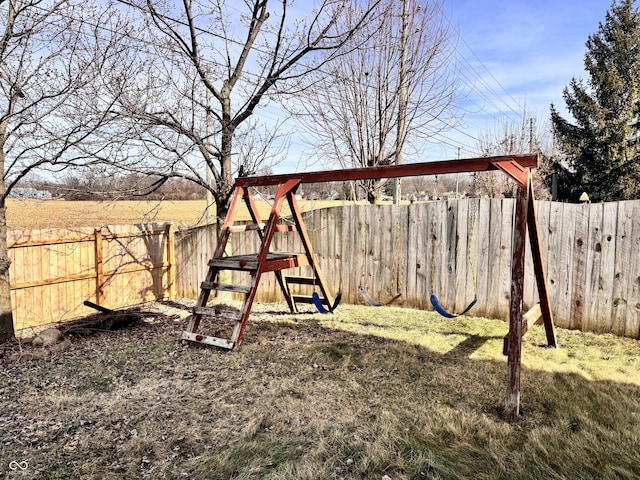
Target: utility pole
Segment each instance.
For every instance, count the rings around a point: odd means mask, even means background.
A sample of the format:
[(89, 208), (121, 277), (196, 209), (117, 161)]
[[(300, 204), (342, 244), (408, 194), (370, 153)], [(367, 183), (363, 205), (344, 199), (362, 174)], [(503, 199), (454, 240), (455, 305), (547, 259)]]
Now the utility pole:
[[(459, 173), (456, 173), (456, 199), (460, 198), (459, 197)], [(458, 147), (457, 150), (457, 157), (458, 161), (460, 159), (461, 151), (461, 147)]]
[[(207, 189), (206, 192), (206, 214), (205, 216), (207, 224), (211, 224), (214, 219), (211, 210), (213, 206), (214, 199), (211, 191), (212, 185), (212, 174), (211, 169), (205, 158), (205, 168)], [(206, 90), (206, 112), (205, 116), (206, 130), (206, 143), (207, 149), (209, 152), (211, 130), (210, 97), (210, 92), (208, 88)], [(207, 68), (207, 74), (209, 71)]]
[(533, 153), (534, 151), (534, 119), (530, 117), (530, 132), (529, 130), (530, 136), (529, 153)]
[[(408, 100), (408, 96), (406, 84), (407, 43), (408, 31), (408, 16), (409, 0), (403, 0), (401, 38), (401, 56), (399, 70), (399, 96), (396, 147), (395, 165), (400, 165), (402, 162), (402, 152), (404, 141), (406, 134), (406, 116)], [(397, 205), (400, 204), (401, 194), (401, 178), (394, 178), (393, 203)]]

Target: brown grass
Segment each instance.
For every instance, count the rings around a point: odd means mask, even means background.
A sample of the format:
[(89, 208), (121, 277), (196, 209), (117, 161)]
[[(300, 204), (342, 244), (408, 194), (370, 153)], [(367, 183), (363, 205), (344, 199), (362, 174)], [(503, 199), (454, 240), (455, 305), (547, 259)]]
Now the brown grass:
[(183, 345), (177, 339), (186, 320), (157, 314), (133, 329), (72, 338), (72, 349), (44, 360), (15, 364), (4, 359), (4, 373), (0, 373), (0, 472), (23, 478), (8, 469), (9, 461), (28, 462), (24, 478), (70, 479), (253, 479), (420, 479), (640, 478), (637, 450), (640, 421), (640, 379), (637, 341), (560, 330), (561, 349), (544, 349), (544, 331), (534, 326), (525, 339), (521, 418), (510, 424), (503, 419), (506, 363), (500, 352), (505, 323), (472, 318), (446, 320), (429, 313), (390, 307), (372, 308), (344, 305), (333, 315), (283, 313), (281, 305), (256, 305), (241, 348), (233, 353)]
[[(12, 199), (7, 199), (7, 220), (9, 229), (71, 228), (88, 226), (97, 227), (108, 225), (125, 225), (155, 222), (174, 222), (176, 226), (185, 227), (206, 223), (205, 209), (206, 205), (205, 201), (83, 201)], [(303, 211), (343, 204), (335, 201), (301, 201), (300, 206)], [(259, 210), (264, 219), (268, 218), (271, 206), (267, 200), (256, 200)], [(249, 219), (248, 212), (244, 208), (237, 220)], [(215, 221), (215, 214), (211, 213), (211, 222)]]

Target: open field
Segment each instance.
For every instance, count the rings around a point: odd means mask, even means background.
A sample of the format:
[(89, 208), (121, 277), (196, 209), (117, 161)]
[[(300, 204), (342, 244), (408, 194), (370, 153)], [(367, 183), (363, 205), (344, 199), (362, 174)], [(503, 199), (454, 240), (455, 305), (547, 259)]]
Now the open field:
[[(203, 201), (108, 201), (102, 202), (90, 201), (41, 200), (9, 198), (7, 202), (7, 221), (9, 229), (73, 228), (87, 226), (96, 227), (119, 224), (124, 225), (155, 222), (174, 222), (177, 227), (189, 227), (206, 222), (205, 208), (207, 203)], [(300, 206), (303, 211), (335, 205), (343, 205), (338, 201), (301, 201)], [(266, 219), (272, 206), (266, 201), (256, 200), (261, 215)], [(249, 218), (246, 209), (239, 216), (240, 220)], [(212, 212), (211, 221), (215, 221), (215, 216)]]
[(177, 338), (186, 324), (187, 307), (179, 304), (143, 304), (146, 320), (135, 327), (86, 335), (67, 335), (72, 347), (42, 360), (25, 360), (35, 347), (13, 344), (0, 349), (0, 474), (10, 478), (83, 479), (352, 479), (640, 479), (640, 361), (637, 340), (558, 330), (559, 349), (544, 348), (544, 331), (535, 325), (527, 334), (523, 345), (522, 416), (511, 424), (503, 419), (506, 362), (500, 351), (507, 324), (476, 318), (445, 319), (428, 312), (388, 307), (341, 306), (333, 315), (285, 313), (281, 305), (256, 304), (241, 348), (233, 353), (182, 344)]

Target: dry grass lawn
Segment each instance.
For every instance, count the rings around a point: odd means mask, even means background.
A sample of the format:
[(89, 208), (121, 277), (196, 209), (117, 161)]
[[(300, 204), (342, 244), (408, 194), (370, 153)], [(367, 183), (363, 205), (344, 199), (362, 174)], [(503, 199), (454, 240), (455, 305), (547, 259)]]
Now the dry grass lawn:
[[(179, 227), (189, 227), (206, 222), (205, 209), (206, 205), (205, 201), (83, 201), (16, 199), (10, 198), (7, 202), (7, 220), (9, 229), (35, 229), (52, 228), (97, 227), (108, 225), (128, 225), (155, 222), (173, 222)], [(343, 204), (336, 201), (301, 201), (300, 206), (303, 211)], [(272, 206), (265, 200), (256, 200), (261, 215), (266, 219)], [(250, 219), (245, 209), (239, 216), (239, 220)], [(211, 221), (215, 221), (215, 215), (212, 213)]]
[(242, 347), (234, 353), (183, 345), (177, 338), (186, 324), (182, 308), (143, 306), (147, 321), (123, 330), (71, 336), (71, 348), (42, 360), (24, 360), (32, 347), (23, 346), (23, 361), (8, 358), (19, 350), (17, 343), (5, 347), (0, 374), (0, 478), (59, 479), (471, 479), (640, 479), (640, 383), (638, 341), (566, 331), (558, 332), (561, 349), (544, 349), (544, 331), (534, 326), (525, 339), (521, 418), (512, 424), (503, 419), (506, 361), (500, 354), (505, 323), (473, 318), (446, 320), (427, 312), (388, 307), (341, 306), (334, 315), (288, 314), (280, 305), (256, 304)]

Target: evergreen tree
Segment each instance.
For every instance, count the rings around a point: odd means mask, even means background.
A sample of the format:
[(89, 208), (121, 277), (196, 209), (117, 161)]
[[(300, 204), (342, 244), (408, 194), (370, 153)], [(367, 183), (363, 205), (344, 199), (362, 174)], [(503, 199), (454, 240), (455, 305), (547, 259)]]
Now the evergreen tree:
[(561, 150), (566, 155), (563, 164), (556, 163), (559, 199), (577, 201), (582, 191), (587, 192), (593, 201), (607, 201), (640, 198), (640, 123), (638, 118), (640, 103), (640, 14), (635, 5), (635, 0), (614, 0), (604, 23), (600, 23), (598, 32), (587, 39), (584, 65), (590, 79), (586, 82), (573, 78), (562, 94), (574, 122), (563, 119), (552, 104), (551, 116), (555, 137)]

